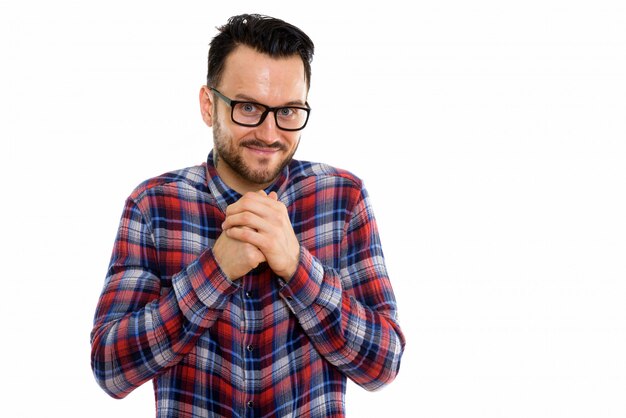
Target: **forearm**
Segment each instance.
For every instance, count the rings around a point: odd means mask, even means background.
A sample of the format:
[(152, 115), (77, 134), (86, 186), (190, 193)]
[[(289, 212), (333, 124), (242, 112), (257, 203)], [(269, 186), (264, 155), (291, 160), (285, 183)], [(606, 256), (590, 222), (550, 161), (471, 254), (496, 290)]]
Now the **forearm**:
[[(92, 334), (92, 367), (98, 384), (110, 395), (117, 398), (122, 398), (139, 386), (175, 364), (194, 347), (197, 340), (216, 320), (237, 286), (222, 275), (209, 250), (204, 253), (198, 259), (172, 278), (172, 287), (161, 295), (158, 289), (158, 278), (149, 276), (132, 274), (138, 270), (129, 269), (108, 281), (99, 303)], [(120, 289), (134, 287), (132, 292)]]
[(123, 398), (134, 389), (157, 375), (163, 370), (177, 363), (180, 356), (185, 354), (193, 345), (201, 331), (200, 327), (192, 325), (181, 316), (173, 290), (138, 310), (106, 323), (96, 324), (92, 333), (92, 368), (98, 384), (112, 397)]
[[(369, 390), (375, 390), (391, 382), (398, 372), (405, 341), (396, 319), (396, 309), (393, 297), (377, 302), (375, 307), (369, 306), (356, 298), (354, 293), (343, 289), (339, 274), (331, 269), (326, 269), (306, 250), (302, 248), (301, 261), (295, 274), (281, 292), (286, 302), (319, 352), (331, 363), (358, 384)], [(383, 277), (370, 278), (370, 282), (381, 281), (375, 287), (386, 287), (387, 279)]]

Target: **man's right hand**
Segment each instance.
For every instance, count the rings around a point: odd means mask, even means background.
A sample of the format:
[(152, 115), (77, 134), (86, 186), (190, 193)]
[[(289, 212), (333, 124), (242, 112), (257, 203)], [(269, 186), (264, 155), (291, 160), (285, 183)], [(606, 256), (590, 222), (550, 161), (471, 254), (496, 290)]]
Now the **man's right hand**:
[(265, 256), (258, 248), (251, 244), (230, 238), (223, 232), (216, 241), (213, 247), (213, 253), (217, 263), (230, 280), (237, 280), (266, 260)]

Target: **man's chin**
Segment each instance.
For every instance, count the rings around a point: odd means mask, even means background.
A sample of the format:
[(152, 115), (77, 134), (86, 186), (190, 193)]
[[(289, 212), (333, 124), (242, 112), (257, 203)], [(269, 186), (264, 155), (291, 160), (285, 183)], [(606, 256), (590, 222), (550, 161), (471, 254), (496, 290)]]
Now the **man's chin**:
[(245, 150), (237, 155), (233, 155), (227, 152), (220, 152), (220, 158), (225, 164), (229, 166), (231, 171), (247, 182), (264, 187), (271, 183), (279, 176), (282, 171), (292, 160), (293, 154), (287, 155), (283, 152), (271, 153), (267, 156), (260, 155), (249, 150)]
[(268, 168), (250, 169), (249, 166), (245, 173), (243, 173), (245, 178), (249, 181), (257, 184), (262, 185), (270, 183), (275, 180), (278, 175), (279, 175), (281, 170), (275, 168), (275, 167), (271, 170)]

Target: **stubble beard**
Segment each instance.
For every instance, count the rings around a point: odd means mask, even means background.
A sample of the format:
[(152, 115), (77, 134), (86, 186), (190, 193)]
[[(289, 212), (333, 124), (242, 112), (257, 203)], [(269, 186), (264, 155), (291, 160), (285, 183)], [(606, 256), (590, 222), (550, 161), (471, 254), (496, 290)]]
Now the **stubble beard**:
[(215, 162), (222, 164), (226, 164), (245, 181), (256, 184), (263, 185), (270, 183), (275, 180), (285, 167), (291, 162), (299, 144), (299, 138), (298, 142), (290, 154), (285, 157), (281, 163), (276, 166), (273, 170), (268, 166), (258, 169), (253, 169), (246, 164), (242, 155), (241, 149), (247, 146), (264, 147), (278, 150), (283, 152), (288, 150), (284, 144), (276, 142), (268, 145), (263, 142), (256, 139), (244, 140), (236, 145), (231, 137), (223, 130), (221, 124), (216, 120), (213, 127), (214, 148), (216, 153)]

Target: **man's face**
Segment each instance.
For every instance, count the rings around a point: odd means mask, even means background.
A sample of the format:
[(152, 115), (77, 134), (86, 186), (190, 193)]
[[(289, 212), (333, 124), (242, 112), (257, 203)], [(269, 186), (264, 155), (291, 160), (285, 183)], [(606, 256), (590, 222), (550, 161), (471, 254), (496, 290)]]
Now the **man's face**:
[[(263, 188), (272, 182), (292, 159), (299, 143), (300, 131), (290, 132), (277, 128), (274, 113), (269, 113), (261, 125), (254, 127), (246, 127), (235, 124), (231, 118), (231, 108), (213, 92), (205, 87), (201, 93), (201, 105), (207, 125), (213, 126), (214, 150), (218, 155), (218, 173), (229, 186), (235, 188)], [(224, 95), (233, 100), (261, 103), (271, 107), (291, 105), (305, 106), (307, 91), (303, 62), (299, 56), (276, 59), (257, 52), (249, 47), (239, 46), (227, 58), (220, 86), (214, 86)]]

